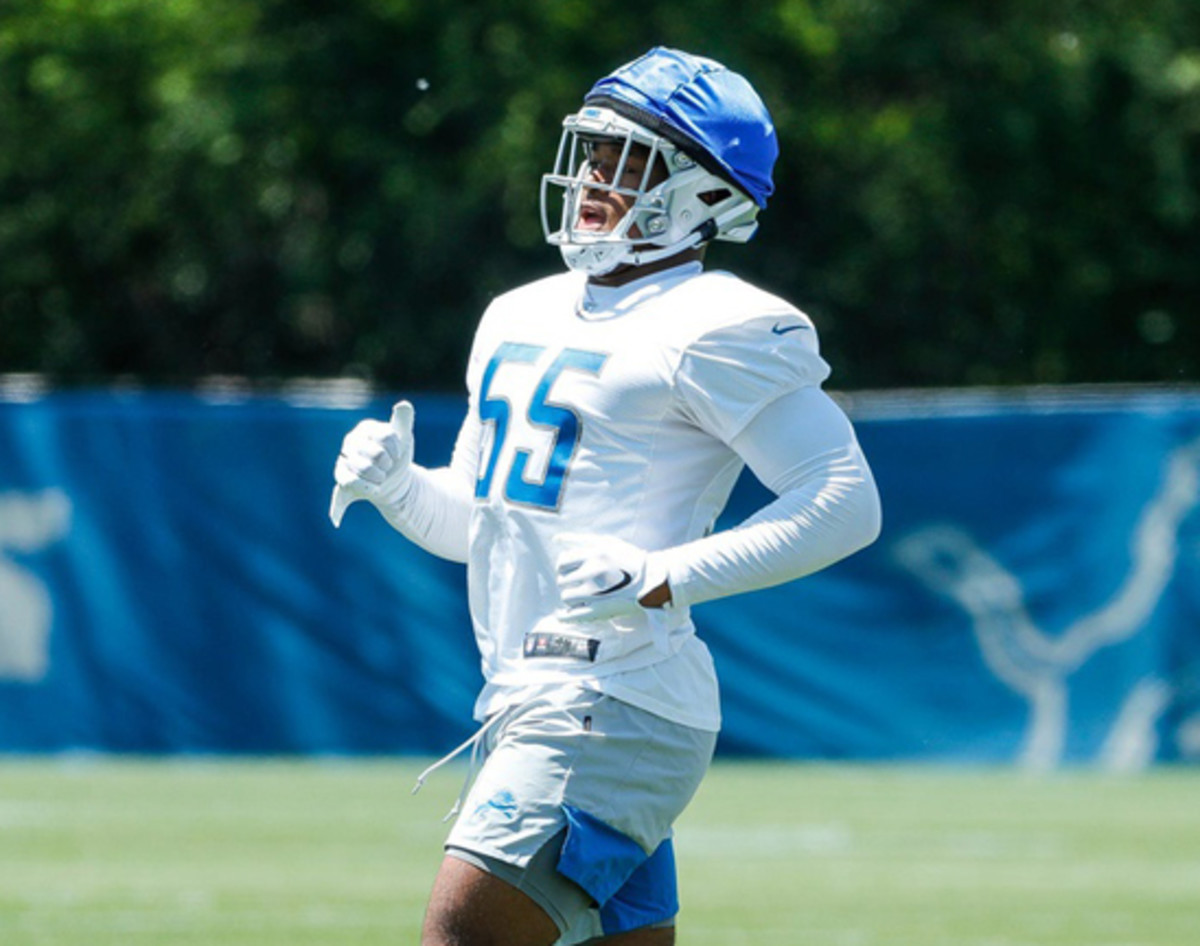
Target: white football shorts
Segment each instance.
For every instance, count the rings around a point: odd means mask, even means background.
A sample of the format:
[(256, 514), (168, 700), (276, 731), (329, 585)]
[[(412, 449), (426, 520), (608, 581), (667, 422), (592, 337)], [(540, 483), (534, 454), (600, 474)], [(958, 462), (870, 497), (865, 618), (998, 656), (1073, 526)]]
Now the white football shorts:
[(543, 907), (564, 933), (562, 943), (644, 927), (670, 924), (679, 908), (671, 836), (672, 825), (694, 795), (711, 761), (717, 734), (682, 726), (602, 694), (569, 686), (506, 709), (485, 733), (484, 761), (446, 843), (446, 852), (483, 868), (523, 890)]

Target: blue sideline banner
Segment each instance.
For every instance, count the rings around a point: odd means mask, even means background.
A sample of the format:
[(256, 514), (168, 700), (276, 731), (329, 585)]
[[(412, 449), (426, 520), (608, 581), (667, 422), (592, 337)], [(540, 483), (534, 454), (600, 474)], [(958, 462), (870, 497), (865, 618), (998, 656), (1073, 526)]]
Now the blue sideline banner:
[[(297, 387), (271, 397), (215, 388), (201, 393), (43, 392), (8, 388), (0, 396), (0, 752), (21, 753), (73, 750), (149, 753), (441, 753), (471, 732), (470, 708), (481, 681), (465, 603), (465, 571), (410, 546), (365, 505), (353, 506), (336, 532), (326, 519), (334, 458), (343, 434), (363, 416), (387, 417), (393, 398)], [(695, 616), (721, 673), (725, 719), (721, 753), (802, 758), (1007, 763), (1039, 768), (1079, 763), (1121, 769), (1200, 757), (1200, 395), (1186, 392), (1052, 392), (843, 396), (877, 475), (885, 508), (884, 534), (874, 547), (820, 574), (786, 586), (698, 607)], [(433, 466), (446, 460), (465, 404), (457, 397), (415, 395), (417, 460)], [(771, 497), (745, 477), (721, 523), (732, 525)]]

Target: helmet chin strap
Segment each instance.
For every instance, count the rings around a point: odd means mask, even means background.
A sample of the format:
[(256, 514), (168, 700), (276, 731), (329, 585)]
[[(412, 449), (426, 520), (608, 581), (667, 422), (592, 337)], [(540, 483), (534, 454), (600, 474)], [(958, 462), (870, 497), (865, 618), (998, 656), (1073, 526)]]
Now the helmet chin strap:
[(635, 246), (598, 244), (586, 249), (621, 250), (614, 254), (582, 252), (580, 247), (565, 245), (561, 247), (564, 259), (570, 268), (587, 272), (591, 276), (607, 275), (622, 265), (638, 267), (657, 262), (709, 242), (717, 232), (717, 222), (711, 219), (706, 221), (682, 239), (663, 247), (645, 245), (640, 249)]
[(665, 247), (658, 247), (642, 249), (632, 247), (626, 261), (635, 266), (640, 266), (660, 261), (683, 251), (700, 246), (708, 241), (704, 234), (706, 228), (702, 226), (675, 243)]

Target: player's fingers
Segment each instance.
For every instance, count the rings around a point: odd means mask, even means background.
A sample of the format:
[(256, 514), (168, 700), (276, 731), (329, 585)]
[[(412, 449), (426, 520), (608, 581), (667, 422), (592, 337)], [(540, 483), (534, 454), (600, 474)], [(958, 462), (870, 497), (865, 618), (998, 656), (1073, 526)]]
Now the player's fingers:
[(384, 438), (378, 439), (373, 436), (363, 436), (351, 439), (344, 444), (342, 452), (344, 456), (356, 458), (357, 461), (376, 466), (385, 471), (390, 470), (395, 464), (400, 454), (400, 449), (394, 435), (389, 432)]
[(399, 460), (403, 454), (403, 447), (398, 436), (389, 429), (389, 433), (379, 441), (379, 445), (382, 455), (387, 456), (387, 465), (390, 469), (395, 462)]
[(398, 459), (403, 451), (399, 438), (391, 426), (374, 420), (362, 422), (348, 434), (343, 443), (343, 453), (358, 453), (371, 456), (387, 456), (393, 459)]
[(590, 596), (590, 583), (586, 586), (577, 582), (573, 582), (568, 584), (559, 583), (559, 595), (562, 602), (568, 606), (577, 604), (586, 599)]
[[(352, 454), (340, 456), (335, 471), (335, 478), (344, 485), (354, 480), (360, 480), (376, 484), (382, 483), (388, 471), (382, 467), (379, 458)], [(387, 461), (389, 468), (391, 461)]]
[(354, 499), (339, 485), (334, 487), (331, 498), (329, 516), (334, 527), (339, 529), (346, 510)]
[(415, 413), (413, 405), (408, 400), (401, 400), (393, 406), (390, 422), (391, 429), (404, 440), (410, 439), (412, 435), (412, 430)]
[(564, 579), (575, 574), (582, 566), (584, 561), (584, 557), (574, 554), (565, 554), (560, 556), (556, 561), (556, 570), (560, 586)]
[(354, 471), (348, 466), (339, 464), (335, 469), (334, 474), (334, 479), (337, 486), (344, 489), (348, 489), (357, 485), (361, 485), (364, 481), (360, 475)]
[(386, 432), (391, 428), (374, 420), (364, 420), (355, 425), (345, 436), (343, 440), (343, 450), (352, 445), (379, 439), (379, 428)]
[(626, 572), (620, 570), (605, 569), (573, 576), (567, 580), (559, 580), (559, 592), (561, 600), (565, 603), (576, 603), (618, 591), (630, 584), (631, 580)]
[(576, 572), (589, 560), (590, 553), (587, 547), (581, 544), (572, 546), (564, 544), (555, 561), (556, 570), (560, 579)]

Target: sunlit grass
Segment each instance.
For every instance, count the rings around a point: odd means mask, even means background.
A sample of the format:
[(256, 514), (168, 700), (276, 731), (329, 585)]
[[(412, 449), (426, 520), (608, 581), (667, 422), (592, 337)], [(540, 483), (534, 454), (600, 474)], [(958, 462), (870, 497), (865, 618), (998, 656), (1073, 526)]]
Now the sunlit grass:
[[(684, 905), (679, 942), (701, 946), (1185, 946), (1200, 933), (1200, 773), (1173, 769), (1120, 778), (1085, 772), (1036, 777), (1013, 772), (885, 767), (719, 763), (680, 824), (677, 838)], [(462, 770), (437, 773), (418, 796), (409, 793), (422, 761), (139, 761), (94, 759), (0, 761), (0, 942), (6, 946), (105, 946), (119, 944), (205, 944), (241, 946), (414, 944), (446, 827), (440, 820), (458, 792)]]

